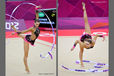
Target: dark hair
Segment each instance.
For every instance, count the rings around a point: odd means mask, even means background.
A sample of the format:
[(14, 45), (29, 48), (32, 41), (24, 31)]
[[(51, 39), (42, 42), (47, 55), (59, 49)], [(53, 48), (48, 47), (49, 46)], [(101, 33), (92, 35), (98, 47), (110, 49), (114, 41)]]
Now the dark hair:
[(90, 43), (91, 45), (92, 41), (91, 39), (87, 39), (89, 40), (84, 40)]
[(89, 47), (91, 48), (95, 47), (93, 46)]
[(88, 48), (86, 49), (90, 49), (94, 47), (95, 46), (92, 46)]

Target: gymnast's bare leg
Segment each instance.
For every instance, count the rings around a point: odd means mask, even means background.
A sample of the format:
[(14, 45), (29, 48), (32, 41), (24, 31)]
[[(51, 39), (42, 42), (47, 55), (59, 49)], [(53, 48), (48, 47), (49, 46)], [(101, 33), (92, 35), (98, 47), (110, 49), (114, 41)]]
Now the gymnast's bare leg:
[[(27, 61), (28, 57), (29, 49), (29, 42), (28, 44), (25, 40), (24, 43), (24, 57), (23, 61), (24, 59), (25, 71), (28, 73), (30, 73)], [(17, 31), (15, 27), (13, 25), (11, 26), (15, 32), (20, 32), (18, 31)], [(23, 40), (24, 38), (25, 37), (20, 34), (17, 35), (22, 38)]]
[(87, 11), (86, 13), (85, 3), (83, 1), (82, 3), (84, 15), (85, 28), (85, 33), (90, 34), (91, 34), (91, 30), (90, 26), (88, 22)]

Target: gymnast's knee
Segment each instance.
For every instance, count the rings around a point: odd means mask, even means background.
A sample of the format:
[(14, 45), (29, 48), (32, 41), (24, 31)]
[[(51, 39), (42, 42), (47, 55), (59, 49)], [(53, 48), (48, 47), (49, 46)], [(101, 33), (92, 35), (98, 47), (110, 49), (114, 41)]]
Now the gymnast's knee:
[(28, 57), (28, 55), (24, 55), (24, 58), (27, 59)]

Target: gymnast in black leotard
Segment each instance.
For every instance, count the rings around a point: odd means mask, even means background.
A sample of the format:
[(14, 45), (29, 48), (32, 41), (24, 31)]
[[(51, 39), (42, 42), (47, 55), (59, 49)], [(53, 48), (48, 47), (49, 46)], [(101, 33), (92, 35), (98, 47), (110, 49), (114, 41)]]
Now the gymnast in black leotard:
[[(12, 25), (11, 26), (13, 29), (18, 35), (20, 37), (23, 39), (24, 39), (24, 60), (25, 70), (29, 73), (30, 72), (29, 69), (27, 62), (28, 55), (29, 51), (29, 44), (34, 45), (35, 41), (38, 37), (40, 33), (39, 27), (40, 23), (39, 19), (38, 8), (40, 8), (40, 6), (37, 6), (36, 9), (36, 18), (34, 24), (34, 26), (26, 30), (22, 31), (15, 30), (17, 29)], [(22, 34), (27, 32), (31, 32), (31, 34), (29, 35), (23, 36)]]
[(79, 56), (82, 68), (84, 66), (83, 63), (83, 56), (84, 48), (89, 49), (93, 48), (98, 37), (102, 37), (104, 42), (105, 37), (102, 35), (95, 35), (94, 38), (92, 38), (91, 33), (90, 25), (89, 25), (86, 11), (85, 5), (86, 4), (82, 2), (84, 14), (85, 28), (85, 34), (83, 34), (80, 38), (80, 40), (76, 40), (72, 48), (71, 49), (72, 52), (73, 50), (76, 46), (78, 43), (80, 46), (80, 51)]
[(32, 45), (34, 45), (35, 41), (38, 37), (40, 33), (40, 31), (38, 27), (34, 33), (36, 37), (33, 41), (30, 37), (32, 36), (30, 35), (26, 35), (25, 37), (25, 41), (26, 41)]

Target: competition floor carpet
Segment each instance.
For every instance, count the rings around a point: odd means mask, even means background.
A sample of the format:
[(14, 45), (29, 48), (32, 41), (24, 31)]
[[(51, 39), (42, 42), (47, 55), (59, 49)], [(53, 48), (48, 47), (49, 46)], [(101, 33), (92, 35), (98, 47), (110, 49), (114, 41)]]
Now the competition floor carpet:
[[(65, 69), (60, 66), (63, 65), (71, 69), (93, 69), (93, 64), (89, 63), (84, 63), (84, 66), (86, 67), (81, 67), (80, 65), (75, 63), (76, 60), (79, 60), (79, 50), (80, 52), (79, 43), (74, 50), (75, 51), (71, 51), (71, 47), (72, 48), (75, 41), (75, 40), (79, 40), (81, 35), (82, 34), (84, 30), (59, 30), (58, 33), (59, 37), (58, 35), (58, 51), (59, 49), (58, 54), (58, 76), (108, 76), (108, 72), (102, 73), (104, 72), (98, 73), (93, 73), (83, 72), (85, 73), (80, 72), (70, 71)], [(84, 54), (83, 59), (85, 60), (96, 61), (94, 62), (104, 63), (108, 64), (109, 52), (109, 45), (108, 30), (106, 29), (101, 29), (97, 30), (92, 30), (92, 34), (94, 32), (104, 32), (105, 34), (105, 38), (106, 38), (104, 42), (103, 43), (102, 38), (98, 38), (95, 45), (93, 49), (84, 49)], [(104, 69), (108, 69), (108, 67), (103, 67), (105, 68), (101, 68)]]
[(52, 44), (53, 39), (49, 32), (45, 33), (47, 32), (41, 32), (41, 33), (38, 39), (36, 40), (35, 45), (36, 46), (30, 46), (29, 54), (28, 59), (28, 63), (30, 71), (30, 74), (27, 74), (25, 71), (23, 60), (24, 52), (24, 48), (23, 41), (24, 43), (23, 39), (20, 38), (15, 35), (14, 35), (7, 34), (12, 32), (7, 32), (6, 37), (6, 76), (46, 76), (44, 75), (52, 76), (56, 76), (56, 45), (55, 45), (53, 50), (52, 51), (54, 52), (50, 53), (53, 55), (53, 59), (52, 61), (50, 57), (48, 57), (44, 59), (43, 60), (40, 56), (41, 53), (45, 53), (45, 54), (49, 51), (50, 51)]

